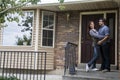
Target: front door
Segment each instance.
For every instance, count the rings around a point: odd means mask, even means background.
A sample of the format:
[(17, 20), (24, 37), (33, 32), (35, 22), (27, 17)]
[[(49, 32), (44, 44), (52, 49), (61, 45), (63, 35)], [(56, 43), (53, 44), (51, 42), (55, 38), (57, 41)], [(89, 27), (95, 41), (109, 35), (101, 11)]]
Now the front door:
[[(81, 38), (81, 63), (88, 63), (92, 57), (93, 51), (93, 49), (91, 45), (92, 45), (92, 40), (90, 36), (89, 37), (88, 26), (88, 22), (90, 21), (94, 21), (95, 22), (95, 26), (98, 30), (98, 20), (101, 18), (106, 17), (107, 21), (107, 24), (110, 28), (110, 34), (111, 38), (110, 36), (111, 42), (111, 50), (110, 48), (111, 52), (110, 50), (111, 54), (110, 52), (111, 56), (111, 63), (114, 64), (115, 64), (115, 13), (108, 13), (104, 14), (102, 13), (100, 14), (82, 14), (81, 30), (82, 31)], [(101, 63), (101, 59), (99, 57), (99, 61), (98, 59), (97, 63)]]

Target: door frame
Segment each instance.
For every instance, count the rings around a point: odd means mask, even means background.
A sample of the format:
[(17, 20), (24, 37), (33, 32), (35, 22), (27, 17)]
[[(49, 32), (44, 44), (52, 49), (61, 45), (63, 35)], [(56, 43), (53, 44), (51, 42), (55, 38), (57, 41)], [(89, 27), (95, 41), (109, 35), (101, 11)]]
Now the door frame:
[(96, 11), (92, 12), (94, 11), (90, 12), (80, 12), (80, 16), (79, 27), (79, 40), (78, 53), (78, 64), (82, 63), (81, 60), (81, 47), (82, 47), (81, 43), (82, 29), (82, 24), (81, 26), (82, 20), (82, 15), (96, 14), (103, 14), (104, 18), (106, 18), (106, 13), (115, 13), (116, 14), (115, 19), (116, 19), (115, 26), (115, 32), (114, 30), (115, 34), (115, 66), (117, 66), (117, 53), (118, 53), (117, 49), (118, 51), (117, 47), (118, 39), (117, 41), (118, 36), (117, 31), (118, 28), (117, 27), (118, 20), (117, 19), (118, 13), (117, 15), (117, 10), (111, 10), (107, 11)]

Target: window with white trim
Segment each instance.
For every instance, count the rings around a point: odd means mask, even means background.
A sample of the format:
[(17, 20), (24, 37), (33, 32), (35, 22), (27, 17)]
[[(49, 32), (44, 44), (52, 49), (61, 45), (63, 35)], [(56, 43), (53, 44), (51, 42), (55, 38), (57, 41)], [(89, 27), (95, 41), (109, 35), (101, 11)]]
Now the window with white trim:
[(55, 19), (55, 13), (54, 12), (44, 11), (42, 13), (42, 46), (44, 46), (53, 47), (54, 37), (54, 33)]
[(23, 15), (21, 16), (16, 13), (16, 14), (13, 15), (11, 14), (7, 16), (17, 17), (16, 16), (19, 18), (19, 22), (13, 21), (14, 22), (10, 22), (6, 20), (5, 25), (6, 23), (7, 27), (4, 27), (2, 31), (2, 43), (1, 41), (3, 47), (4, 46), (31, 46), (32, 44), (32, 30), (34, 22), (34, 11), (32, 10), (28, 11), (23, 11)]

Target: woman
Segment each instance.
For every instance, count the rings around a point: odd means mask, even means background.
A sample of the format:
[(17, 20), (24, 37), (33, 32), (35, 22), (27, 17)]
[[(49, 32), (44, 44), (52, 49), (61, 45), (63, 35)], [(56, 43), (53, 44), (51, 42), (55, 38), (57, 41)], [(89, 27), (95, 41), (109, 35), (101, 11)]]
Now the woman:
[(97, 71), (98, 69), (96, 67), (96, 59), (97, 61), (99, 54), (99, 50), (98, 52), (99, 48), (98, 50), (99, 47), (97, 45), (97, 39), (101, 39), (105, 37), (100, 35), (99, 34), (95, 28), (94, 26), (94, 22), (92, 21), (90, 21), (88, 25), (89, 31), (90, 36), (91, 36), (93, 41), (92, 45), (94, 50), (93, 49), (94, 53), (93, 51), (93, 57), (86, 65), (86, 71), (87, 73), (90, 69), (91, 67), (93, 71)]

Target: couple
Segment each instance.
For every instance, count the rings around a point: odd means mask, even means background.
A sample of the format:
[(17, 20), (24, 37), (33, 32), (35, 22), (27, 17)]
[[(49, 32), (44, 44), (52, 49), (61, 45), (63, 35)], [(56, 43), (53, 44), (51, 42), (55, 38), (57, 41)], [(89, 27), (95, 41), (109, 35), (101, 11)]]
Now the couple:
[[(100, 27), (98, 31), (94, 28), (94, 22), (92, 21), (90, 21), (88, 25), (89, 31), (89, 33), (93, 40), (93, 44), (92, 44), (94, 51), (93, 49), (94, 54), (93, 52), (93, 57), (86, 65), (86, 71), (87, 73), (90, 69), (91, 67), (92, 71), (96, 71), (99, 70), (103, 72), (110, 72), (110, 61), (109, 56), (110, 58), (109, 45), (109, 41), (110, 43), (109, 38), (110, 32), (109, 27), (106, 26), (105, 23), (106, 20), (101, 18), (100, 20), (99, 18), (99, 25)], [(101, 55), (102, 61), (101, 68), (99, 69), (96, 68), (96, 62), (99, 56), (100, 53)]]

